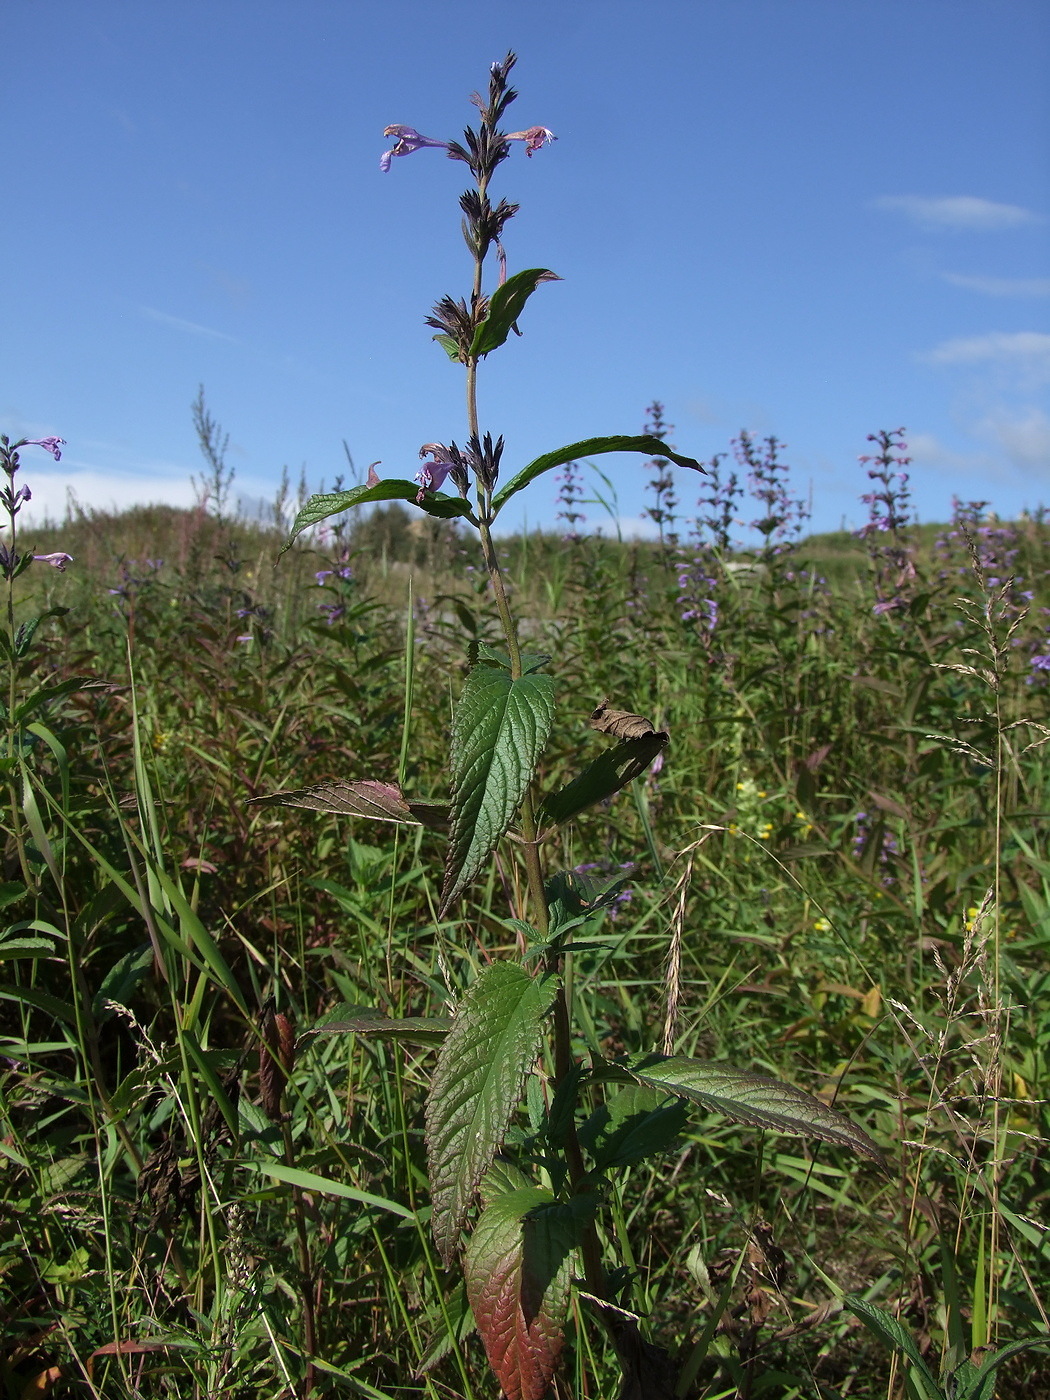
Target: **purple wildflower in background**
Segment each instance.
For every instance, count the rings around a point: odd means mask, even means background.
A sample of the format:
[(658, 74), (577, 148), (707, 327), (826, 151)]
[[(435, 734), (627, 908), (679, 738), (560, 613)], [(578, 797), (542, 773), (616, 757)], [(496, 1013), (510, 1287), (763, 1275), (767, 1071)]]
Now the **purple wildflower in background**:
[(40, 440), (26, 440), (20, 445), (25, 446), (34, 445), (39, 446), (52, 455), (56, 462), (61, 460), (61, 447), (65, 445), (65, 440), (55, 436), (51, 436)]
[[(655, 457), (646, 464), (651, 472), (651, 479), (646, 488), (654, 492), (656, 503), (653, 507), (646, 508), (643, 512), (657, 524), (661, 546), (677, 547), (678, 538), (674, 530), (677, 501), (674, 491), (674, 477), (669, 459)], [(648, 407), (643, 433), (663, 441), (674, 426), (664, 420), (664, 404), (654, 400)]]
[[(898, 843), (892, 835), (880, 827), (877, 829), (878, 849), (877, 861), (883, 869), (881, 883), (888, 888), (894, 883), (894, 878), (889, 868), (891, 859), (900, 854)], [(875, 833), (869, 828), (869, 814), (862, 810), (853, 818), (856, 830), (851, 842), (854, 859), (859, 861), (864, 855)]]
[(383, 132), (384, 136), (397, 138), (394, 146), (382, 154), (380, 161), (380, 169), (384, 174), (390, 170), (392, 158), (406, 156), (420, 149), (430, 147), (448, 149), (448, 143), (423, 136), (411, 126), (395, 125), (386, 126)]
[(698, 506), (706, 508), (706, 513), (697, 516), (694, 524), (697, 537), (705, 542), (718, 553), (726, 554), (730, 547), (730, 533), (733, 526), (738, 524), (736, 500), (743, 496), (743, 489), (735, 472), (730, 472), (723, 478), (720, 468), (726, 454), (717, 452), (706, 466), (706, 479), (707, 493), (698, 499)]
[(761, 450), (747, 431), (742, 431), (732, 444), (738, 463), (748, 469), (748, 486), (751, 497), (759, 502), (762, 512), (760, 517), (749, 522), (750, 527), (758, 531), (762, 538), (761, 558), (767, 561), (793, 549), (810, 514), (807, 502), (792, 495), (789, 490), (790, 467), (778, 455), (785, 445), (772, 435), (764, 439)]
[(567, 527), (563, 539), (567, 542), (577, 543), (583, 537), (577, 527), (579, 523), (586, 520), (586, 516), (579, 508), (582, 501), (583, 493), (579, 464), (573, 461), (566, 463), (563, 470), (555, 479), (559, 482), (558, 501), (562, 508), (556, 514), (556, 518), (565, 521)]
[[(912, 519), (908, 473), (901, 469), (910, 465), (903, 427), (896, 430), (884, 430), (867, 436), (879, 448), (875, 455), (862, 455), (858, 460), (868, 466), (868, 477), (875, 485), (874, 489), (862, 495), (861, 500), (869, 508), (869, 521), (856, 534), (867, 542), (877, 597), (873, 612), (878, 616), (903, 612), (909, 603), (916, 572), (908, 529)], [(879, 536), (889, 536), (885, 543), (879, 542)]]

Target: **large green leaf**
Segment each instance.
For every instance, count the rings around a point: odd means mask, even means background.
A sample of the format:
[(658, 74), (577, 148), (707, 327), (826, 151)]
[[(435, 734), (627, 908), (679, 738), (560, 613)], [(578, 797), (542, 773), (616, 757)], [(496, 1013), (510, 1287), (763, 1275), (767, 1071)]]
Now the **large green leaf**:
[(890, 1349), (900, 1351), (912, 1368), (908, 1373), (909, 1379), (916, 1392), (925, 1400), (945, 1400), (945, 1394), (927, 1365), (912, 1334), (890, 1313), (859, 1297), (847, 1296), (843, 1298), (844, 1306), (852, 1312)]
[(425, 1120), (434, 1237), (444, 1260), (450, 1262), (458, 1242), (460, 1230), (481, 1181), (494, 1159), (518, 1103), (526, 1070), (538, 1052), (543, 1018), (557, 989), (554, 978), (533, 979), (518, 963), (498, 962), (484, 969), (461, 1001), (452, 1026), (439, 1053), (426, 1104)]
[(464, 1266), (468, 1299), (490, 1363), (507, 1400), (544, 1400), (563, 1344), (563, 1323), (568, 1303), (570, 1282), (569, 1257), (575, 1244), (581, 1204), (557, 1204), (547, 1190), (529, 1186), (496, 1198), (485, 1209), (470, 1240)]
[(805, 1091), (772, 1078), (722, 1064), (707, 1062), (682, 1056), (654, 1054), (631, 1056), (625, 1063), (628, 1072), (640, 1082), (692, 1100), (735, 1121), (781, 1133), (815, 1138), (847, 1147), (870, 1158), (886, 1169), (884, 1157), (869, 1136), (848, 1118)]
[(999, 1366), (1011, 1357), (1034, 1346), (1050, 1346), (1050, 1336), (1045, 1335), (1026, 1338), (1009, 1343), (993, 1353), (985, 1357), (980, 1367), (971, 1367), (972, 1375), (957, 1375), (956, 1400), (995, 1400), (996, 1376)]
[(521, 314), (528, 299), (541, 282), (562, 280), (547, 269), (524, 269), (511, 277), (492, 294), (486, 318), (476, 327), (470, 349), (471, 356), (485, 355), (505, 342), (513, 325)]
[[(419, 483), (403, 479), (387, 479), (372, 485), (366, 484), (340, 492), (316, 494), (310, 497), (295, 518), (290, 535), (279, 553), (284, 554), (301, 532), (316, 525), (325, 519), (358, 505), (395, 500), (416, 501), (421, 489)], [(429, 491), (425, 493), (420, 506), (430, 515), (446, 519), (472, 514), (469, 502), (459, 497)]]
[(539, 813), (541, 821), (562, 824), (589, 807), (608, 798), (646, 771), (668, 742), (668, 734), (664, 731), (655, 731), (622, 742), (598, 757), (575, 779), (557, 792), (549, 795), (544, 799)]
[(580, 1128), (579, 1140), (594, 1159), (596, 1171), (602, 1172), (629, 1165), (664, 1153), (671, 1148), (687, 1124), (687, 1107), (681, 1098), (670, 1099), (647, 1086), (631, 1083), (600, 1106)]
[(659, 439), (649, 435), (636, 436), (606, 436), (579, 441), (536, 458), (507, 482), (493, 498), (492, 507), (494, 515), (515, 494), (544, 472), (572, 461), (613, 452), (632, 452), (670, 460), (680, 466), (701, 472), (705, 469), (694, 459), (674, 452)]
[(531, 673), (515, 679), (502, 669), (480, 664), (469, 673), (454, 717), (451, 750), (452, 790), (452, 819), (439, 915), (444, 916), (453, 900), (474, 877), (506, 831), (532, 777), (536, 763), (549, 735), (554, 713), (553, 682), (549, 676)]

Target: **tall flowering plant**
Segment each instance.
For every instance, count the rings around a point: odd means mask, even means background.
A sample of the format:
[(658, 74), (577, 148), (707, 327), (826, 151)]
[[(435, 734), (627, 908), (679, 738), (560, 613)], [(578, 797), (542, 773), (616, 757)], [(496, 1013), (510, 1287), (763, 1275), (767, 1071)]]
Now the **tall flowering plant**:
[(860, 456), (859, 461), (867, 467), (872, 487), (860, 500), (869, 507), (869, 521), (857, 532), (867, 545), (876, 592), (875, 615), (884, 615), (904, 612), (908, 606), (916, 573), (909, 528), (912, 522), (909, 474), (902, 469), (910, 465), (912, 459), (906, 455), (905, 428), (868, 434), (868, 441), (875, 444), (876, 452)]
[[(661, 757), (669, 738), (642, 716), (594, 696), (583, 708), (601, 747), (581, 746), (577, 776), (560, 788), (545, 783), (541, 762), (565, 688), (548, 669), (552, 659), (523, 645), (492, 536), (494, 522), (510, 500), (543, 473), (609, 452), (633, 452), (698, 472), (701, 467), (653, 435), (591, 437), (554, 449), (506, 474), (510, 450), (481, 423), (478, 372), (488, 356), (504, 347), (537, 289), (559, 279), (546, 267), (508, 273), (504, 231), (519, 207), (491, 193), (494, 176), (519, 140), (530, 157), (555, 139), (544, 126), (506, 133), (501, 124), (516, 95), (508, 80), (516, 59), (512, 53), (490, 70), (487, 93), (472, 96), (479, 117), (461, 142), (423, 137), (412, 126), (392, 125), (380, 168), (422, 150), (438, 150), (469, 169), (471, 185), (458, 199), (473, 276), (466, 296), (441, 296), (427, 319), (439, 348), (464, 371), (465, 423), (460, 443), (445, 435), (420, 447), (421, 466), (414, 478), (380, 479), (373, 469), (365, 485), (308, 499), (289, 538), (350, 507), (400, 499), (437, 518), (458, 518), (476, 532), (502, 629), (502, 647), (474, 643), (454, 710), (447, 754), (448, 795), (423, 801), (407, 796), (386, 774), (280, 794), (264, 800), (440, 829), (448, 838), (438, 900), (438, 918), (453, 918), (498, 853), (503, 871), (517, 864), (520, 876), (501, 885), (524, 893), (508, 907), (499, 947), (518, 946), (519, 956), (494, 956), (459, 994), (451, 1017), (397, 1020), (370, 1008), (347, 1008), (324, 1028), (431, 1045), (436, 1051), (425, 1112), (431, 1231), (444, 1265), (464, 1272), (469, 1309), (507, 1400), (543, 1400), (562, 1353), (572, 1290), (576, 1287), (618, 1354), (625, 1374), (650, 1385), (630, 1394), (671, 1395), (674, 1367), (643, 1339), (636, 1319), (618, 1307), (599, 1223), (610, 1180), (630, 1164), (670, 1151), (691, 1103), (746, 1124), (825, 1139), (877, 1159), (877, 1150), (861, 1129), (814, 1097), (766, 1076), (673, 1053), (673, 1032), (659, 1051), (607, 1056), (575, 1032), (572, 958), (623, 891), (625, 876), (557, 868), (558, 832), (584, 810), (608, 800)], [(525, 1097), (529, 1108), (529, 1130), (510, 1133)], [(569, 694), (570, 719), (582, 708)]]
[(21, 452), (28, 447), (40, 448), (59, 462), (64, 440), (54, 435), (41, 439), (20, 439), (13, 442), (5, 435), (0, 435), (0, 472), (4, 481), (0, 489), (0, 527), (7, 537), (0, 543), (0, 574), (5, 582), (6, 625), (0, 625), (0, 647), (6, 660), (8, 683), (2, 706), (6, 723), (6, 744), (0, 762), (6, 781), (10, 830), (27, 890), (36, 891), (37, 880), (28, 857), (24, 836), (23, 805), (29, 791), (25, 766), (27, 754), (35, 742), (29, 733), (31, 725), (40, 738), (41, 723), (53, 702), (84, 684), (80, 678), (32, 687), (28, 694), (20, 693), (20, 684), (34, 669), (30, 660), (37, 628), (46, 617), (64, 614), (65, 608), (55, 608), (18, 622), (16, 604), (16, 580), (36, 563), (64, 572), (73, 559), (64, 551), (39, 555), (20, 551), (18, 516), (33, 497), (28, 484), (15, 485), (21, 466)]

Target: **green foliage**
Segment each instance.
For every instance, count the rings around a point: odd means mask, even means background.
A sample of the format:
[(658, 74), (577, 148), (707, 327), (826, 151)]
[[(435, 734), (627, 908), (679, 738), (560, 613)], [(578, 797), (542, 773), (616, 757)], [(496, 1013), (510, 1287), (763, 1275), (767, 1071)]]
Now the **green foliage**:
[[(718, 619), (682, 605), (678, 561), (656, 546), (532, 536), (494, 542), (490, 525), (508, 496), (563, 461), (622, 450), (698, 466), (649, 436), (590, 439), (535, 459), (498, 491), (476, 474), (474, 506), (399, 482), (323, 494), (275, 573), (278, 534), (197, 512), (82, 513), (37, 547), (79, 554), (76, 573), (8, 563), (0, 817), (5, 865), (0, 883), (0, 1292), (8, 1325), (0, 1377), (6, 1394), (279, 1399), (328, 1393), (481, 1397), (488, 1363), (507, 1394), (541, 1398), (552, 1381), (578, 1395), (886, 1396), (890, 1363), (922, 1399), (1046, 1394), (1044, 1274), (1050, 1082), (1050, 871), (1044, 687), (1025, 663), (1043, 629), (1004, 583), (992, 585), (960, 537), (918, 543), (907, 606), (876, 613), (865, 558), (839, 540), (698, 556)], [(440, 305), (461, 318), (470, 388), (487, 335), (506, 337), (524, 280), (507, 293)], [(1040, 517), (1014, 529), (1015, 565), (1043, 604), (1050, 535)], [(488, 205), (487, 177), (463, 206), (475, 250), (512, 207)], [(504, 148), (491, 132), (510, 62), (494, 72), (471, 170)], [(619, 741), (588, 765), (588, 713)], [(328, 509), (386, 501), (393, 506), (333, 527)]]
[(522, 312), (528, 299), (540, 283), (561, 280), (547, 269), (527, 269), (513, 275), (492, 294), (486, 317), (477, 327), (469, 350), (472, 357), (484, 356), (503, 345)]
[(436, 1243), (446, 1263), (452, 1260), (459, 1242), (459, 1234), (481, 1180), (489, 1168), (515, 1112), (526, 1073), (540, 1047), (543, 1018), (555, 993), (555, 983), (548, 977), (537, 979), (511, 962), (493, 964), (480, 975), (459, 1004), (451, 1029), (442, 1044), (431, 1082), (426, 1111), (428, 1166), (432, 1204), (432, 1227)]
[(546, 743), (554, 717), (553, 682), (549, 676), (528, 673), (515, 678), (500, 666), (478, 665), (469, 673), (455, 716), (451, 741), (452, 816), (440, 910), (445, 913), (454, 899), (475, 876), (507, 830), (533, 776), (537, 761)]

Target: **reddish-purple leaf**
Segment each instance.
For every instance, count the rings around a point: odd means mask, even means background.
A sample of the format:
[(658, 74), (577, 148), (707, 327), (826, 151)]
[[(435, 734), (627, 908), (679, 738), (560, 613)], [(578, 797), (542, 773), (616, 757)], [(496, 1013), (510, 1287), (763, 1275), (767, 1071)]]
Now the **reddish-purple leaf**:
[(472, 1236), (465, 1259), (467, 1295), (492, 1369), (508, 1400), (544, 1400), (563, 1344), (563, 1323), (568, 1301), (570, 1277), (569, 1258), (574, 1243), (573, 1208), (556, 1204), (549, 1192), (530, 1186), (497, 1198), (484, 1211)]

